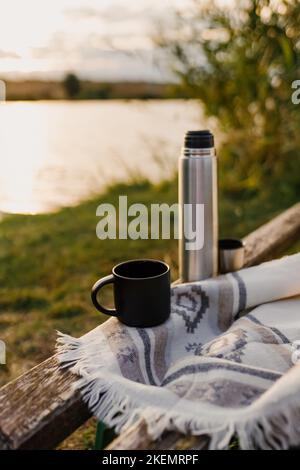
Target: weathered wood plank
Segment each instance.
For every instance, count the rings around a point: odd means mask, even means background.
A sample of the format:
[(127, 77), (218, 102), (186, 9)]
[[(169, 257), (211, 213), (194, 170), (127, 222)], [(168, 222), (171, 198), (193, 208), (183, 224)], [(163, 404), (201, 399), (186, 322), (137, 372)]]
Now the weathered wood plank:
[[(87, 420), (90, 415), (77, 392), (73, 391), (74, 376), (67, 371), (59, 370), (55, 356), (53, 356), (14, 381), (0, 389), (0, 449), (48, 449), (54, 447)], [(253, 265), (273, 257), (300, 237), (300, 204), (297, 204), (270, 222), (246, 237), (246, 262), (247, 266)], [(188, 436), (182, 436), (177, 433), (166, 433), (160, 441), (153, 443), (147, 435), (145, 423), (140, 421), (112, 442), (109, 448), (114, 449), (152, 448), (161, 449), (175, 448), (198, 449), (206, 445), (207, 439)]]
[(247, 236), (244, 240), (246, 244), (245, 263), (246, 266), (256, 265), (260, 263), (274, 258), (284, 252), (284, 250), (293, 245), (293, 243), (300, 239), (300, 202), (282, 213)]
[(110, 445), (105, 448), (108, 450), (137, 450), (141, 449), (154, 450), (185, 450), (189, 449), (200, 450), (206, 448), (209, 440), (208, 437), (201, 436), (201, 438), (194, 436), (186, 436), (176, 432), (166, 432), (160, 440), (154, 442), (148, 437), (146, 424), (141, 418), (139, 421), (115, 439)]
[(62, 372), (58, 367), (55, 355), (28, 372), (0, 389), (0, 449), (46, 449), (53, 448), (75, 429), (88, 419), (90, 414), (81, 399), (78, 392), (74, 392), (70, 386), (74, 380), (74, 375), (67, 371)]

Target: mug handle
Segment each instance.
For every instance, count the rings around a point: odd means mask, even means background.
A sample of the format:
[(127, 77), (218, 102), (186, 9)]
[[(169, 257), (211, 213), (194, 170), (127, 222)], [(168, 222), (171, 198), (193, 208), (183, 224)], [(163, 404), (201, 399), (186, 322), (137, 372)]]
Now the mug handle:
[(105, 314), (113, 316), (117, 316), (117, 313), (115, 309), (112, 309), (106, 308), (99, 303), (97, 299), (98, 292), (99, 292), (101, 288), (110, 283), (114, 283), (114, 277), (112, 274), (98, 280), (93, 286), (91, 292), (91, 297), (93, 304), (97, 310)]

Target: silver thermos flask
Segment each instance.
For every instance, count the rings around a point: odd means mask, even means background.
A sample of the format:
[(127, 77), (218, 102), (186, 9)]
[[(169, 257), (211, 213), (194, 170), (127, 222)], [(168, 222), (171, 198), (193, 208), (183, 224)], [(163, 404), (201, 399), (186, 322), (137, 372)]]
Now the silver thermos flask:
[(206, 129), (200, 131), (190, 131), (186, 133), (184, 146), (179, 162), (179, 205), (180, 209), (179, 216), (179, 274), (181, 282), (190, 282), (202, 280), (217, 275), (218, 271), (218, 200), (217, 177), (217, 160), (214, 145), (214, 135)]

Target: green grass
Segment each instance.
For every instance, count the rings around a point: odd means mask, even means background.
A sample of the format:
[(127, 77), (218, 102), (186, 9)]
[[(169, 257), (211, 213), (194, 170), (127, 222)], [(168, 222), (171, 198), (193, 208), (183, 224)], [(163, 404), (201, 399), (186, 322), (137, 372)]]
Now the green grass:
[[(171, 265), (173, 280), (178, 276), (177, 240), (111, 240), (99, 241), (95, 232), (97, 222), (96, 209), (100, 203), (107, 202), (117, 204), (119, 195), (127, 195), (129, 204), (137, 202), (146, 204), (167, 202), (171, 204), (177, 201), (177, 184), (176, 179), (156, 185), (143, 180), (129, 184), (117, 184), (110, 188), (102, 195), (72, 208), (67, 208), (51, 214), (32, 216), (17, 215), (5, 216), (0, 225), (0, 338), (7, 343), (7, 365), (0, 368), (0, 386), (16, 377), (52, 354), (55, 347), (56, 329), (78, 337), (107, 319), (92, 307), (90, 299), (90, 289), (95, 280), (111, 271), (112, 266), (120, 261), (132, 258), (147, 257), (163, 259)], [(243, 236), (291, 204), (291, 201), (277, 200), (273, 197), (263, 199), (256, 196), (240, 198), (228, 194), (220, 196), (220, 223), (222, 236)], [(108, 288), (104, 292), (104, 302), (111, 303), (111, 292)], [(89, 436), (89, 446), (91, 440), (88, 428), (85, 433)], [(292, 251), (300, 248), (299, 244)]]

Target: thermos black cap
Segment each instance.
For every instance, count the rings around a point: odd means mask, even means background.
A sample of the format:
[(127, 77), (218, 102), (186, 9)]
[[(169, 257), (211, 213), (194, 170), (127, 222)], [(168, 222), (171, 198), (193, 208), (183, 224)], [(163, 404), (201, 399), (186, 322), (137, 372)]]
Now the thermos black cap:
[(197, 130), (193, 131), (188, 131), (185, 136), (185, 148), (194, 149), (198, 149), (213, 148), (214, 146), (214, 137), (212, 133), (208, 130), (201, 130), (195, 131)]

